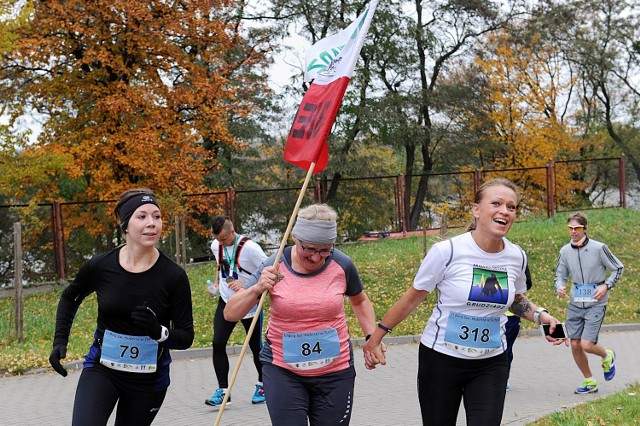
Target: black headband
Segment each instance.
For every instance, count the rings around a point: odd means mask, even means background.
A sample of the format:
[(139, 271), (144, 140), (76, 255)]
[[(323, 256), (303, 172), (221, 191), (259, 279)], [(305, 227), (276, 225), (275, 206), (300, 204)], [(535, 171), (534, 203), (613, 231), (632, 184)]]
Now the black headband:
[(129, 221), (134, 212), (141, 206), (147, 204), (152, 204), (160, 208), (154, 196), (150, 194), (140, 194), (131, 198), (124, 203), (119, 209), (119, 215), (121, 222), (120, 227), (122, 231), (126, 231)]

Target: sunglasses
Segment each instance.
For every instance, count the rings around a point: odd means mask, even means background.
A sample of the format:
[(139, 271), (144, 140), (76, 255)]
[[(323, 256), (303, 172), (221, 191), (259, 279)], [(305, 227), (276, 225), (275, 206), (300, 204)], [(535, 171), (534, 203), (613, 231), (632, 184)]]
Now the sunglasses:
[(585, 227), (581, 225), (577, 226), (573, 226), (569, 225), (568, 226), (569, 231), (582, 231)]
[(306, 255), (307, 255), (311, 256), (316, 254), (317, 253), (322, 257), (327, 257), (330, 255), (334, 252), (334, 247), (321, 249), (316, 249), (308, 247), (305, 247), (301, 241), (298, 241), (302, 249), (302, 252)]

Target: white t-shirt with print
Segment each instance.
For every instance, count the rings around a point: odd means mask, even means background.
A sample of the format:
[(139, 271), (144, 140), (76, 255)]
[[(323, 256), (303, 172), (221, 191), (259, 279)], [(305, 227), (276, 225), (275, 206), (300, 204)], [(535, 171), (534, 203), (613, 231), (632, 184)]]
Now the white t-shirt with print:
[[(526, 255), (521, 249), (504, 238), (505, 249), (498, 253), (487, 253), (478, 246), (472, 237), (470, 231), (448, 240), (439, 242), (431, 248), (421, 264), (413, 283), (414, 288), (431, 292), (437, 291), (437, 303), (421, 337), (421, 343), (441, 353), (460, 358), (482, 359), (498, 355), (506, 349), (506, 340), (504, 330), (507, 317), (503, 315), (513, 302), (515, 294), (523, 294), (526, 290), (526, 279), (525, 275)], [(451, 249), (453, 244), (453, 258)]]

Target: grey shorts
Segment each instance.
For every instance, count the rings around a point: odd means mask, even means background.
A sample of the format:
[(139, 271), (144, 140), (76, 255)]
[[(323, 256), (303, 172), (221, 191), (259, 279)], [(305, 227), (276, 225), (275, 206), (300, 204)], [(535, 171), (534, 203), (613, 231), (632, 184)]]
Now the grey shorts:
[(568, 307), (565, 326), (570, 339), (584, 339), (597, 344), (599, 332), (605, 317), (607, 305), (598, 305), (585, 308), (582, 308), (569, 304)]

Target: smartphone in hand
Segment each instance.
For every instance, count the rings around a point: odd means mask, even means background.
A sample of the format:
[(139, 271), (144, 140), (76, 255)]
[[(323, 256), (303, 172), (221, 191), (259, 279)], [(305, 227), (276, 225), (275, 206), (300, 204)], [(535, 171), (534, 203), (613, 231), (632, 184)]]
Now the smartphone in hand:
[(566, 339), (567, 337), (563, 323), (557, 323), (553, 333), (550, 335), (550, 324), (541, 324), (540, 327), (543, 336), (549, 336), (556, 339)]

